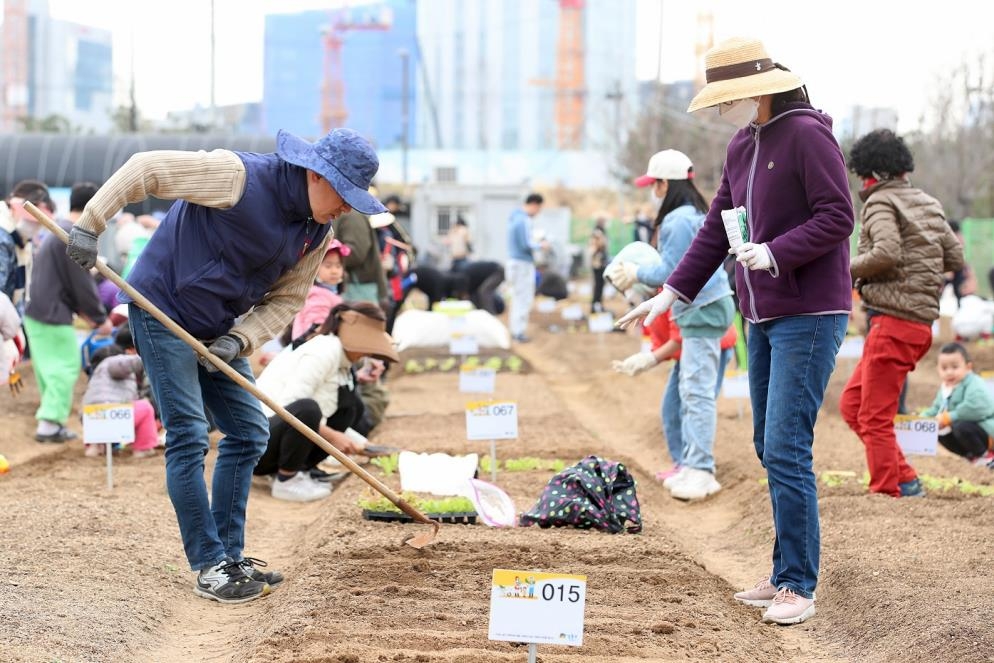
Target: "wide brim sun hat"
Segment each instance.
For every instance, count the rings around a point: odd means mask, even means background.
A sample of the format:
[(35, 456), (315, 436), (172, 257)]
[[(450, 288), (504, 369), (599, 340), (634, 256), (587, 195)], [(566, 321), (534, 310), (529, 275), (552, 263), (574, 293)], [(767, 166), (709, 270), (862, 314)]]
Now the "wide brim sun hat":
[(705, 55), (705, 73), (707, 85), (692, 99), (687, 112), (692, 112), (736, 100), (789, 91), (804, 86), (803, 80), (795, 73), (778, 68), (759, 40), (748, 38), (731, 38), (711, 48)]
[(645, 174), (635, 179), (634, 184), (639, 187), (651, 186), (656, 180), (686, 180), (692, 178), (692, 162), (684, 153), (673, 149), (669, 149), (658, 152), (651, 157)]
[(284, 130), (278, 132), (276, 153), (285, 161), (317, 173), (327, 180), (335, 190), (350, 207), (363, 214), (370, 215), (386, 212), (384, 205), (368, 191), (380, 164), (375, 151), (368, 141), (351, 129), (338, 128), (331, 131), (315, 143), (311, 143)]
[(364, 354), (388, 361), (399, 362), (399, 356), (390, 337), (385, 330), (385, 322), (365, 316), (355, 311), (345, 311), (340, 314), (340, 323), (338, 328), (337, 335), (346, 350)]

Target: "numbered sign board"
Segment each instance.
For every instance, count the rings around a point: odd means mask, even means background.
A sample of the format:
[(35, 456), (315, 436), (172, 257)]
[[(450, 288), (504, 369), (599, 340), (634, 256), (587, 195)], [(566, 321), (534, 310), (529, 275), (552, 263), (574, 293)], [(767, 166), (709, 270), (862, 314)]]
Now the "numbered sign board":
[(465, 393), (493, 393), (495, 390), (496, 370), (492, 368), (463, 365), (460, 370), (459, 385), (460, 392)]
[(898, 415), (894, 420), (894, 428), (898, 444), (905, 454), (926, 455), (935, 456), (938, 442), (938, 422), (932, 418), (926, 418), (907, 415)]
[(83, 406), (83, 439), (88, 444), (128, 443), (134, 441), (134, 411), (132, 403), (114, 403), (112, 404), (92, 404)]
[(838, 358), (853, 358), (858, 359), (862, 356), (864, 344), (864, 338), (861, 336), (851, 336), (844, 339), (840, 347), (838, 354)]
[(476, 355), (479, 351), (479, 346), (476, 337), (472, 335), (459, 333), (454, 333), (450, 336), (449, 351), (451, 355)]
[(728, 371), (723, 380), (721, 393), (724, 398), (750, 399), (750, 392), (748, 372)]
[(499, 569), (494, 569), (492, 577), (489, 630), (489, 639), (524, 643), (553, 644), (582, 646), (586, 583), (586, 576)]
[(563, 319), (569, 321), (578, 321), (583, 320), (584, 316), (582, 305), (576, 304), (572, 304), (562, 309), (561, 315)]
[(503, 402), (483, 401), (479, 402), (468, 403), (466, 407), (466, 418), (467, 440), (475, 440), (517, 439), (518, 435), (517, 407), (515, 402)]
[(608, 333), (613, 331), (614, 321), (611, 312), (602, 312), (589, 315), (591, 316), (588, 319), (588, 328), (591, 333)]
[(550, 297), (538, 297), (535, 301), (536, 310), (541, 313), (553, 313), (556, 309), (556, 300)]

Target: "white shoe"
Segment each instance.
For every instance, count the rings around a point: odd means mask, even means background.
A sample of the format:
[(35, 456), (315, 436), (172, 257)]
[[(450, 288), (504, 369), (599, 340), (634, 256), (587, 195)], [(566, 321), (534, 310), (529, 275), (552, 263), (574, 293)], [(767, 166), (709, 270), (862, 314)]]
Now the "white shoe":
[(273, 498), (287, 501), (306, 502), (325, 498), (331, 495), (331, 490), (329, 486), (313, 480), (304, 472), (299, 472), (286, 481), (275, 480), (272, 485), (271, 492)]
[(681, 465), (678, 470), (667, 478), (663, 480), (662, 484), (666, 489), (672, 490), (673, 486), (679, 484), (682, 479), (685, 475), (687, 468)]
[(681, 480), (670, 488), (671, 495), (675, 498), (685, 500), (703, 499), (720, 491), (721, 487), (712, 473), (702, 470), (691, 468), (685, 468), (681, 473)]

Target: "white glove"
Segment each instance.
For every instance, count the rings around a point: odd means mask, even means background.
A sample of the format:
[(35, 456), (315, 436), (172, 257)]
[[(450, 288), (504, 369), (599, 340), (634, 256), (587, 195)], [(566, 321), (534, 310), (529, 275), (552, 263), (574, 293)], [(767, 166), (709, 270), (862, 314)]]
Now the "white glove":
[(629, 262), (621, 261), (614, 264), (609, 272), (605, 274), (606, 278), (610, 281), (615, 288), (623, 292), (631, 288), (638, 280), (637, 276), (638, 266)]
[(748, 242), (741, 245), (738, 250), (730, 249), (728, 253), (736, 255), (736, 261), (740, 263), (750, 270), (767, 270), (771, 268), (773, 263), (772, 257), (766, 244), (757, 244)]
[(634, 376), (657, 365), (657, 361), (652, 352), (640, 352), (632, 355), (621, 361), (616, 360), (612, 362), (612, 368), (617, 372), (625, 374), (629, 376)]
[(637, 306), (617, 321), (616, 326), (626, 330), (645, 319), (644, 325), (649, 325), (660, 315), (669, 309), (678, 296), (674, 291), (664, 287), (659, 294)]

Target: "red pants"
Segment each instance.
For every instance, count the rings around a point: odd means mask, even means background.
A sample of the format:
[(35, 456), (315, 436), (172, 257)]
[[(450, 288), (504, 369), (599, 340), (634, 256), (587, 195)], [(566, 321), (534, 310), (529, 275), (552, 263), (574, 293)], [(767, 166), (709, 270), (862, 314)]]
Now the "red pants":
[(927, 324), (905, 320), (878, 313), (872, 318), (861, 357), (841, 396), (839, 408), (844, 420), (859, 436), (865, 447), (870, 477), (870, 491), (900, 496), (899, 484), (915, 479), (917, 474), (907, 462), (897, 443), (893, 420), (897, 412), (901, 389), (907, 375), (930, 349), (932, 341), (931, 327)]

